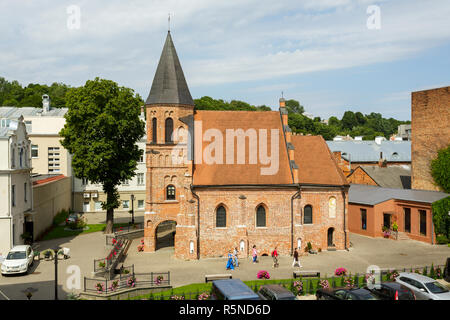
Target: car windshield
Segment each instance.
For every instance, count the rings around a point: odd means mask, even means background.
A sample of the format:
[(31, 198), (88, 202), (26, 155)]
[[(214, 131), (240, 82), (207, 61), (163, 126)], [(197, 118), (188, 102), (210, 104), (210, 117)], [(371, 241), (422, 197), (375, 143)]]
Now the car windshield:
[(435, 294), (444, 293), (448, 292), (450, 291), (443, 286), (443, 285), (436, 281), (435, 282), (425, 283), (425, 285), (429, 291)]
[(25, 259), (26, 257), (26, 252), (24, 251), (16, 251), (14, 252), (9, 252), (7, 256), (6, 260), (14, 260)]

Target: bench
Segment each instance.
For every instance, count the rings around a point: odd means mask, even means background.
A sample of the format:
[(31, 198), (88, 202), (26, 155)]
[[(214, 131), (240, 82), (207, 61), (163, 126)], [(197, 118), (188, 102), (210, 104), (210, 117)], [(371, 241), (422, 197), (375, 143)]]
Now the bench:
[(228, 279), (232, 279), (232, 274), (214, 274), (212, 275), (205, 275), (205, 283), (209, 282), (210, 281), (217, 280)]
[(294, 279), (298, 277), (316, 277), (320, 278), (320, 271), (314, 270), (301, 270), (303, 271), (297, 270), (299, 271), (294, 271), (293, 274)]

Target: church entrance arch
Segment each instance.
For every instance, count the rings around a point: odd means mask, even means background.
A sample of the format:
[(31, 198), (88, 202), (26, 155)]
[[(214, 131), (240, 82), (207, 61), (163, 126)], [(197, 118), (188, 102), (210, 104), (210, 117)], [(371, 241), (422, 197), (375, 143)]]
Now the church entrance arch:
[(170, 220), (166, 220), (162, 222), (156, 227), (155, 234), (155, 250), (158, 250), (164, 248), (170, 247), (174, 247), (175, 246), (175, 242), (176, 226), (177, 225), (176, 221)]

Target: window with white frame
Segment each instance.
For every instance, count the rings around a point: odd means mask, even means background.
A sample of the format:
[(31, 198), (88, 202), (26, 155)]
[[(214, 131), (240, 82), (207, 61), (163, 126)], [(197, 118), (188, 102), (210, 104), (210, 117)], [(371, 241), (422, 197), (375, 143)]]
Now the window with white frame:
[(144, 200), (138, 200), (138, 209), (143, 209), (144, 207)]
[(32, 158), (38, 158), (39, 153), (38, 150), (38, 145), (32, 145), (31, 148), (31, 154)]
[(123, 209), (129, 209), (129, 200), (124, 200), (123, 199), (122, 204)]
[(144, 185), (144, 173), (138, 173), (137, 176), (137, 185)]
[(102, 202), (100, 201), (95, 201), (95, 211), (101, 211), (102, 209)]

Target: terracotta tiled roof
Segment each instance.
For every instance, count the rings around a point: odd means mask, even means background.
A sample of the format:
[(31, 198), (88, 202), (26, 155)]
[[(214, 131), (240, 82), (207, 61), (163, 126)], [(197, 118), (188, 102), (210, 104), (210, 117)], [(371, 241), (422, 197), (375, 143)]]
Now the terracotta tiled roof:
[[(193, 180), (194, 185), (284, 185), (293, 184), (292, 174), (290, 169), (281, 120), (279, 112), (273, 111), (266, 111), (262, 112), (252, 111), (197, 111), (194, 117), (195, 121), (201, 121), (203, 134), (209, 129), (218, 129), (222, 134), (224, 138), (223, 164), (213, 164), (209, 165), (204, 163), (195, 165)], [(259, 145), (258, 150), (257, 164), (249, 164), (248, 139), (246, 139), (246, 157), (245, 164), (236, 164), (236, 143), (235, 146), (235, 164), (226, 164), (226, 129), (241, 129), (245, 131), (249, 129), (255, 129), (259, 136), (259, 129), (267, 129), (268, 154), (271, 154), (270, 147), (271, 136), (270, 129), (278, 129), (279, 137), (278, 141), (279, 153), (279, 161), (278, 172), (274, 175), (261, 175), (261, 168), (266, 168), (270, 165), (264, 165), (259, 162)], [(203, 151), (211, 142), (204, 141), (202, 147)]]
[(292, 137), (292, 143), (295, 149), (295, 161), (299, 167), (298, 171), (299, 181), (300, 184), (342, 185), (347, 185), (348, 183), (342, 172), (337, 165), (331, 152), (322, 136), (299, 136), (297, 135)]
[(32, 180), (33, 187), (35, 185), (39, 185), (54, 181), (62, 179), (67, 177), (61, 174), (59, 175), (40, 175), (32, 178), (33, 182)]

